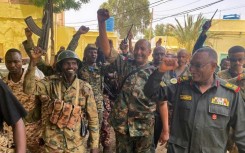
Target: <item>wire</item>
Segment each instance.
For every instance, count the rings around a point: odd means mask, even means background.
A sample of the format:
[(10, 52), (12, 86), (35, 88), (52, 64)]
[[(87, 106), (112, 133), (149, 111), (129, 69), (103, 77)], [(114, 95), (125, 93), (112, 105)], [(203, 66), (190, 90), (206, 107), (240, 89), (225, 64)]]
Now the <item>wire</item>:
[[(145, 10), (150, 8), (155, 7), (168, 2), (172, 1), (174, 0), (165, 0), (167, 1), (163, 0), (159, 0), (159, 1), (146, 5), (148, 6), (143, 6), (143, 9), (141, 5), (141, 7), (138, 7), (134, 9), (132, 9), (126, 12), (118, 13), (114, 15), (110, 15), (112, 16), (116, 16), (127, 13), (132, 12), (139, 10)], [(98, 20), (88, 20), (86, 21), (75, 22), (65, 23), (70, 25), (73, 24), (82, 24), (80, 23), (94, 22)], [(152, 6), (150, 6), (154, 4), (156, 4), (157, 5)], [(155, 3), (160, 3), (158, 4)]]
[(196, 1), (183, 5), (178, 7), (166, 10), (160, 11), (153, 11), (156, 12), (164, 12), (171, 11), (177, 9), (182, 8), (189, 5), (199, 2), (201, 0), (196, 0)]
[(155, 20), (151, 22), (157, 22), (167, 18), (176, 16), (185, 14), (199, 10), (209, 7), (213, 5), (221, 2), (225, 0), (220, 0), (206, 5), (205, 5), (192, 9), (180, 12), (181, 13), (178, 13), (164, 17), (160, 18), (154, 19)]

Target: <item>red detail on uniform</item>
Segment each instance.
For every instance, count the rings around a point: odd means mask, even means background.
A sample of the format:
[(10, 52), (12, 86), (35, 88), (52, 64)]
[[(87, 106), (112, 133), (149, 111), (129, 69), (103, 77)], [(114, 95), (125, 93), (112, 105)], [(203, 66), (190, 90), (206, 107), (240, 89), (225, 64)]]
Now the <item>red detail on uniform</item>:
[(220, 85), (220, 81), (218, 79), (216, 83), (217, 87), (221, 86)]
[(217, 119), (217, 115), (216, 114), (212, 114), (212, 119), (215, 120)]
[(240, 87), (236, 87), (238, 88), (235, 90), (236, 93), (240, 91)]
[(238, 81), (242, 80), (241, 79), (241, 74), (239, 74), (237, 78)]

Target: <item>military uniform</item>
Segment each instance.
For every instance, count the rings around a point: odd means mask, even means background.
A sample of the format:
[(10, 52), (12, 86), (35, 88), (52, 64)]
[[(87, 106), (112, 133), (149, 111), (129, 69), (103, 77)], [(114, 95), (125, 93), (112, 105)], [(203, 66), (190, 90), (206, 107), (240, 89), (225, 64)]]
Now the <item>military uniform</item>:
[[(219, 78), (226, 80), (231, 79), (238, 76), (237, 75), (237, 74), (232, 73), (230, 69), (226, 69), (228, 70), (223, 70), (218, 72), (217, 74)], [(245, 73), (245, 69), (243, 69), (243, 73)]]
[[(244, 81), (241, 81), (237, 80), (237, 74), (233, 74), (230, 69), (226, 69), (228, 70), (225, 70), (218, 72), (218, 76), (222, 79), (223, 79), (229, 82), (239, 86), (240, 88), (241, 83)], [(234, 138), (233, 131), (231, 128), (228, 141), (227, 146), (227, 151), (228, 149), (230, 153), (238, 153), (236, 145), (234, 143)], [(241, 90), (240, 92), (243, 97), (244, 100), (244, 90)], [(243, 69), (243, 72), (245, 72), (245, 69)], [(238, 85), (239, 83), (240, 85)]]
[(155, 68), (148, 63), (142, 69), (135, 73), (130, 75), (122, 85), (124, 78), (131, 72), (135, 70), (139, 69), (136, 65), (134, 60), (128, 60), (123, 57), (113, 50), (110, 57), (106, 59), (111, 63), (107, 68), (108, 72), (117, 72), (119, 78), (118, 79), (119, 86), (122, 86), (122, 87), (117, 99), (116, 100), (112, 109), (109, 120), (115, 131), (116, 135), (116, 152), (142, 152), (149, 153), (153, 140), (154, 118), (154, 113), (156, 109), (156, 102), (152, 101), (146, 97), (143, 92), (143, 88), (149, 76)]
[[(28, 115), (25, 119), (26, 136), (27, 140), (27, 149), (31, 152), (37, 152), (38, 140), (40, 136), (41, 131), (40, 130), (41, 121), (40, 120), (40, 114), (38, 111), (40, 105), (38, 104), (39, 102), (37, 98), (36, 99), (34, 95), (28, 95), (24, 93), (23, 88), (23, 83), (25, 72), (23, 68), (23, 74), (19, 82), (13, 82), (9, 76), (9, 73), (5, 74), (7, 75), (2, 77), (3, 80), (9, 87), (17, 98), (18, 100), (27, 111)], [(13, 135), (12, 128), (4, 124), (4, 129), (5, 133), (2, 133), (8, 137), (5, 138), (9, 140), (8, 141), (10, 147), (14, 144), (13, 139)], [(36, 113), (31, 113), (31, 112), (36, 109), (37, 109)]]
[(24, 87), (25, 91), (29, 93), (31, 92), (37, 95), (47, 95), (50, 100), (46, 100), (46, 104), (42, 104), (47, 107), (42, 109), (42, 113), (46, 112), (47, 116), (42, 120), (43, 124), (42, 129), (43, 130), (42, 137), (44, 144), (41, 148), (43, 152), (84, 152), (85, 141), (84, 137), (80, 136), (81, 126), (81, 118), (85, 115), (88, 120), (88, 126), (90, 131), (91, 139), (90, 144), (91, 148), (98, 148), (99, 139), (98, 118), (97, 110), (96, 105), (91, 87), (89, 84), (83, 81), (76, 78), (73, 82), (71, 86), (67, 87), (63, 80), (57, 75), (53, 75), (35, 83), (35, 80), (32, 79), (34, 74), (34, 69), (29, 67), (29, 73), (26, 74)]
[(81, 66), (79, 69), (78, 75), (79, 79), (81, 79), (87, 82), (91, 85), (94, 95), (95, 100), (97, 107), (99, 117), (99, 121), (100, 125), (101, 125), (103, 118), (103, 109), (104, 111), (103, 102), (103, 90), (102, 92), (103, 86), (103, 77), (101, 73), (101, 67), (97, 65), (91, 66), (89, 66), (86, 62), (82, 62)]
[(3, 129), (3, 122), (6, 122), (9, 126), (13, 126), (19, 119), (24, 117), (26, 116), (26, 112), (25, 110), (12, 93), (8, 86), (1, 80), (0, 81), (0, 94), (1, 98), (0, 105), (0, 146), (0, 152), (3, 153), (12, 153), (14, 152), (14, 148), (11, 146), (13, 145), (9, 139), (11, 139), (13, 143), (13, 139), (13, 138), (10, 132)]
[(240, 87), (241, 88), (240, 92), (244, 100), (245, 98), (245, 73), (243, 73), (234, 78), (227, 80), (227, 81)]
[(161, 101), (167, 99), (173, 104), (174, 108), (173, 120), (169, 142), (168, 151), (170, 153), (200, 153), (204, 152), (213, 153), (226, 153), (226, 145), (228, 137), (228, 130), (230, 127), (235, 128), (235, 133), (236, 143), (240, 152), (245, 152), (245, 120), (243, 119), (245, 115), (245, 104), (239, 92), (239, 88), (216, 77), (215, 78), (211, 88), (202, 94), (195, 83), (190, 78), (182, 78), (179, 83), (171, 86), (161, 87), (160, 82), (163, 74), (156, 71), (150, 77), (144, 89), (145, 96)]

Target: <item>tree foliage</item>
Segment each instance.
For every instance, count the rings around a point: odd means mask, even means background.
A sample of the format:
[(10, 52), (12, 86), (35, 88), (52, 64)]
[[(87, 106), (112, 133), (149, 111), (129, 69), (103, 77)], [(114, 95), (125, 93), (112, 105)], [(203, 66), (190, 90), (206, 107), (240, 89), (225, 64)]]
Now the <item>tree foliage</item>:
[(115, 20), (115, 29), (119, 34), (121, 38), (127, 37), (126, 36), (128, 31), (131, 25), (134, 24), (132, 31), (134, 35), (138, 32), (144, 33), (143, 32), (146, 26), (147, 28), (151, 20), (150, 19), (149, 2), (148, 0), (140, 0), (142, 1), (134, 0), (108, 0), (108, 1), (104, 3), (99, 7), (104, 8), (105, 8), (109, 10), (111, 16), (114, 16)]
[[(152, 29), (150, 28), (146, 29), (144, 31), (144, 39), (151, 40), (154, 36), (155, 38), (153, 27)], [(150, 34), (150, 29), (151, 31), (151, 37)]]
[(205, 21), (204, 16), (203, 18), (202, 14), (199, 14), (195, 20), (193, 15), (188, 15), (185, 17), (184, 18), (184, 24), (182, 25), (180, 21), (176, 19), (177, 25), (172, 25), (173, 29), (173, 32), (174, 36), (178, 41), (181, 46), (182, 47), (186, 49), (190, 52), (191, 52), (193, 48), (196, 41), (197, 40), (201, 30), (202, 26)]
[(157, 24), (155, 27), (155, 28), (154, 32), (156, 36), (173, 36), (173, 27), (169, 24)]
[[(72, 9), (77, 10), (79, 10), (80, 9), (82, 4), (88, 3), (91, 0), (53, 0), (54, 7), (54, 11), (55, 13), (59, 13), (59, 12)], [(43, 7), (46, 3), (49, 0), (28, 0), (31, 2), (35, 5), (39, 7)]]

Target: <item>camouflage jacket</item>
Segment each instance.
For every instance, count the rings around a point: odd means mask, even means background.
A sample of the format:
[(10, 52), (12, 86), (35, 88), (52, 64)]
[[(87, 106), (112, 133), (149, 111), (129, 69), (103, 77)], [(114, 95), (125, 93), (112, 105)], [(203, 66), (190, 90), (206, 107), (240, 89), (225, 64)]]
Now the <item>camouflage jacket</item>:
[[(238, 76), (234, 74), (234, 75), (231, 73), (229, 69), (225, 70), (223, 70), (217, 73), (218, 77), (225, 80), (231, 79), (235, 77), (236, 77)], [(245, 71), (245, 69), (243, 69), (243, 74)]]
[(101, 66), (96, 65), (94, 66), (90, 66), (85, 62), (83, 62), (81, 67), (79, 69), (78, 75), (79, 79), (81, 79), (89, 83), (91, 86), (93, 90), (94, 96), (97, 106), (97, 110), (99, 111), (103, 111), (103, 81), (104, 79), (102, 74), (101, 73)]
[(154, 112), (156, 109), (156, 102), (150, 100), (144, 95), (143, 90), (145, 84), (148, 78), (155, 68), (148, 63), (145, 67), (145, 68), (129, 76), (125, 82), (124, 81), (123, 87), (122, 85), (123, 79), (131, 72), (139, 68), (135, 64), (134, 60), (128, 60), (121, 56), (116, 51), (112, 50), (111, 55), (107, 60), (111, 63), (107, 68), (108, 73), (116, 71), (118, 75), (118, 79), (119, 84), (122, 88), (116, 100), (111, 112), (110, 117), (110, 123), (114, 128), (114, 130), (123, 134), (128, 134), (133, 137), (136, 136), (147, 136), (151, 135), (150, 131), (154, 126)]
[[(2, 78), (3, 80), (9, 87), (13, 92), (13, 93), (17, 98), (18, 100), (22, 105), (28, 113), (28, 114), (25, 118), (25, 124), (27, 139), (27, 145), (28, 149), (30, 146), (38, 145), (37, 141), (40, 135), (40, 123), (41, 125), (40, 116), (40, 103), (38, 99), (33, 95), (28, 95), (24, 93), (23, 89), (23, 85), (24, 77), (26, 72), (25, 70), (20, 81), (16, 82), (13, 82), (10, 77), (9, 73), (5, 74)], [(5, 135), (8, 140), (8, 142), (10, 147), (13, 142), (12, 133), (12, 127), (8, 126), (6, 125), (8, 124), (4, 124), (4, 133), (1, 133), (1, 135)], [(39, 78), (35, 77), (36, 80), (39, 80), (37, 79)]]
[(245, 73), (243, 73), (234, 78), (227, 80), (227, 81), (240, 87), (241, 88), (240, 92), (244, 100), (245, 98)]
[[(50, 116), (52, 112), (52, 108), (54, 100), (60, 98), (66, 103), (71, 104), (75, 106), (80, 106), (82, 112), (87, 114), (86, 116), (88, 120), (88, 126), (90, 131), (91, 139), (90, 144), (91, 148), (98, 148), (99, 141), (98, 116), (96, 105), (94, 98), (93, 92), (89, 84), (77, 78), (73, 81), (72, 85), (66, 88), (64, 82), (61, 77), (57, 75), (53, 75), (37, 82), (33, 79), (34, 73), (34, 68), (29, 67), (25, 77), (24, 86), (24, 91), (28, 93), (32, 92), (36, 95), (44, 95), (48, 96), (50, 100), (44, 100), (45, 104), (41, 104), (45, 106), (41, 111), (45, 113)], [(56, 124), (52, 124), (49, 119), (49, 117), (45, 117), (42, 121), (44, 122), (42, 126), (43, 132), (42, 137), (44, 140), (46, 145), (54, 149), (72, 149), (84, 145), (84, 137), (80, 137), (81, 123), (80, 121), (75, 123), (75, 129), (68, 129), (67, 127), (59, 128)], [(79, 100), (76, 103), (76, 97)], [(76, 96), (78, 92), (79, 97)]]

